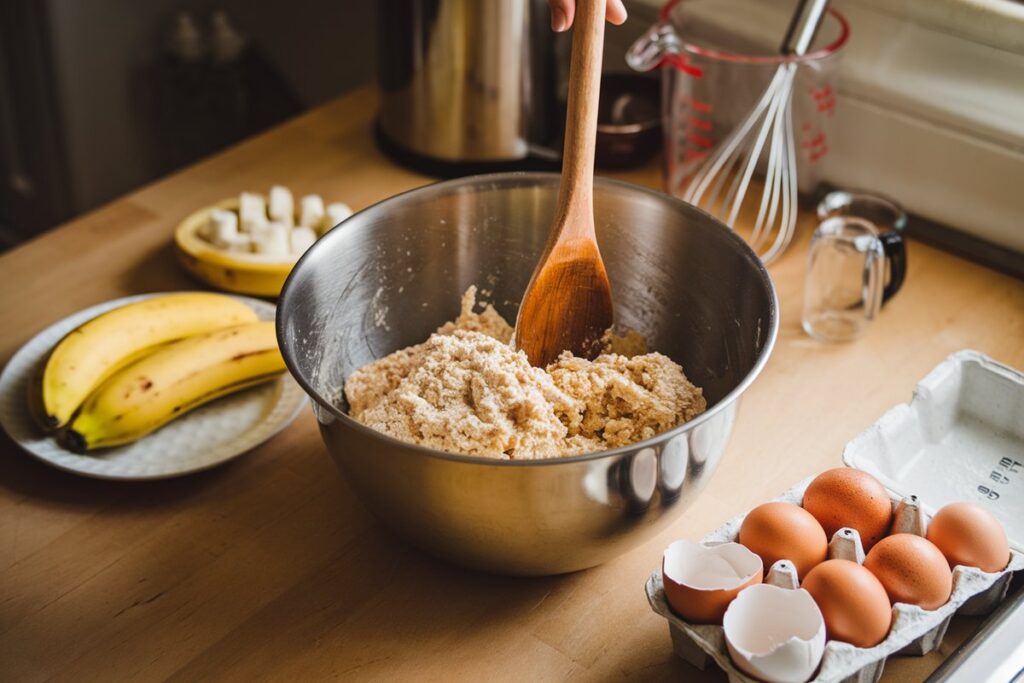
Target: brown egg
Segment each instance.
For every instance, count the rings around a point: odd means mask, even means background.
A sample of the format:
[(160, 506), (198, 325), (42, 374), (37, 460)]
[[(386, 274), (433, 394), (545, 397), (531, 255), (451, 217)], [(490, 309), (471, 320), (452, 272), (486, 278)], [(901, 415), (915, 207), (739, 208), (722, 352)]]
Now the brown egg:
[(828, 543), (824, 530), (811, 514), (793, 503), (771, 502), (755, 507), (744, 519), (739, 534), (739, 542), (761, 557), (765, 568), (770, 568), (777, 560), (784, 559), (792, 561), (797, 571), (798, 576), (802, 577), (813, 567), (827, 559)]
[(1010, 554), (1007, 535), (999, 521), (990, 513), (979, 505), (966, 502), (948, 504), (938, 511), (928, 526), (927, 537), (942, 553), (953, 568), (959, 565), (978, 568), (986, 572), (996, 572), (1004, 570), (1009, 562)]
[(876, 576), (885, 589), (891, 602), (917, 605), (926, 610), (934, 610), (948, 602), (952, 589), (952, 573), (944, 556), (936, 546), (925, 538), (910, 533), (898, 533), (882, 539), (867, 555), (863, 566)]
[(843, 641), (862, 648), (873, 647), (885, 639), (891, 624), (892, 612), (889, 600), (884, 587), (870, 571), (852, 561), (835, 559), (823, 562), (810, 571), (801, 586), (810, 593), (818, 605), (826, 622), (827, 638)]
[(892, 506), (890, 498), (884, 486), (870, 474), (853, 468), (841, 467), (825, 471), (813, 480), (803, 496), (803, 507), (815, 517), (822, 526), (829, 540), (840, 528), (849, 527), (857, 529), (866, 552), (887, 534), (892, 520)]

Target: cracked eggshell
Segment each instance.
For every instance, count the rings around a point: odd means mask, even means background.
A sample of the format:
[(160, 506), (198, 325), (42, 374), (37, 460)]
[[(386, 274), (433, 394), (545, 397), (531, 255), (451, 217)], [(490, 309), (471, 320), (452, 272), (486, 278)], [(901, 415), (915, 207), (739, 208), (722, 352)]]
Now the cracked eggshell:
[(666, 598), (673, 610), (683, 618), (693, 623), (720, 623), (730, 602), (745, 588), (755, 584), (760, 584), (763, 578), (763, 564), (760, 557), (738, 543), (727, 543), (709, 547), (681, 539), (671, 544), (664, 553), (662, 571)]
[(825, 623), (821, 611), (809, 593), (802, 589), (788, 589), (762, 583), (744, 589), (728, 607), (723, 620), (724, 633), (729, 654), (736, 666), (750, 675), (769, 683), (803, 683), (812, 677), (820, 664), (824, 652), (826, 637)]

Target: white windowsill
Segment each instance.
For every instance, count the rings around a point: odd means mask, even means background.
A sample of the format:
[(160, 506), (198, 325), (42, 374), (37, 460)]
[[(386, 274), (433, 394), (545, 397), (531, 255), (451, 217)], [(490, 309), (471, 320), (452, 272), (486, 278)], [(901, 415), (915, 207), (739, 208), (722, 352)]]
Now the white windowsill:
[[(835, 0), (832, 4), (848, 18), (852, 36), (842, 56), (839, 81), (839, 120), (835, 137), (835, 153), (828, 159), (825, 176), (833, 184), (874, 190), (893, 195), (914, 213), (1024, 253), (1024, 131), (1024, 59), (1024, 37), (1024, 6), (1005, 0)], [(741, 13), (723, 11), (733, 0), (708, 4), (712, 22), (728, 22), (729, 29), (769, 51), (780, 39), (773, 30), (792, 10), (794, 0), (758, 0), (752, 11)], [(649, 25), (662, 3), (639, 0), (630, 4), (636, 20)], [(979, 35), (992, 39), (986, 44), (978, 40)]]

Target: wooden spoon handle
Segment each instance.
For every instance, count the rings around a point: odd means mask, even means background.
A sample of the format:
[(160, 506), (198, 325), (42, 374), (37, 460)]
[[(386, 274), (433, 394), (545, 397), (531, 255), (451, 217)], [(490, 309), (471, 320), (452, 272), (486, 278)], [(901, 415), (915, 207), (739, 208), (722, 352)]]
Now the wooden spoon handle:
[(576, 236), (594, 235), (593, 210), (593, 178), (604, 33), (606, 0), (577, 0), (573, 29), (570, 73), (568, 83), (567, 114), (562, 173), (558, 209), (568, 214), (569, 220), (556, 220), (555, 224)]

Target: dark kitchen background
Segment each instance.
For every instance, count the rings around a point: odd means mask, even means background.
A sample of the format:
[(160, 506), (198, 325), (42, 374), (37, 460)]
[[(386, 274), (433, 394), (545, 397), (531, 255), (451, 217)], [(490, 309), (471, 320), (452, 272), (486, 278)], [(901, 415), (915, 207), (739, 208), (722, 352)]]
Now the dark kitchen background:
[(287, 2), (250, 2), (235, 0), (1, 0), (0, 5), (0, 159), (4, 175), (0, 184), (0, 246), (1, 250), (327, 100), (374, 78), (375, 3), (326, 0), (291, 0)]
[[(390, 23), (381, 34), (377, 15), (383, 0), (143, 0), (0, 0), (0, 251), (359, 86), (375, 81), (380, 35), (386, 49), (404, 38)], [(894, 197), (915, 217), (909, 229), (916, 236), (1019, 275), (1024, 274), (1024, 232), (1019, 225), (1024, 199), (1019, 187), (1024, 158), (1024, 90), (1019, 85), (1024, 56), (1024, 4), (1015, 0), (833, 0), (831, 4), (849, 19), (853, 34), (839, 64), (836, 126), (822, 179), (829, 185), (867, 190)], [(664, 0), (626, 0), (630, 18), (624, 26), (607, 28), (604, 72), (626, 71), (625, 50), (656, 21)], [(770, 51), (779, 38), (752, 17), (740, 16), (725, 1), (706, 3), (709, 26), (738, 35)], [(787, 17), (794, 0), (762, 0), (757, 5)], [(569, 35), (558, 36), (559, 65), (567, 65)], [(537, 5), (546, 19), (545, 0), (521, 0)]]

